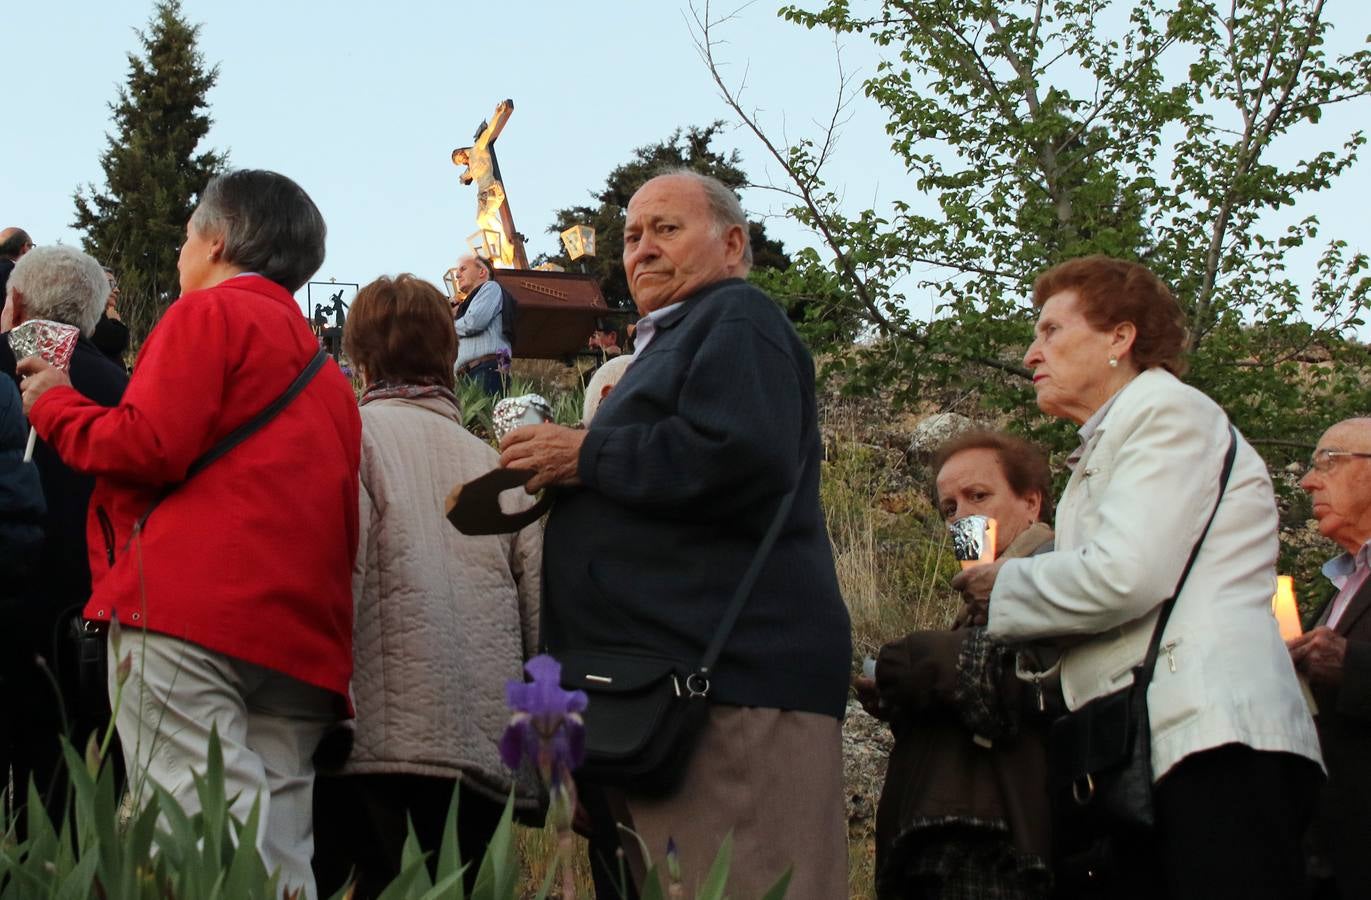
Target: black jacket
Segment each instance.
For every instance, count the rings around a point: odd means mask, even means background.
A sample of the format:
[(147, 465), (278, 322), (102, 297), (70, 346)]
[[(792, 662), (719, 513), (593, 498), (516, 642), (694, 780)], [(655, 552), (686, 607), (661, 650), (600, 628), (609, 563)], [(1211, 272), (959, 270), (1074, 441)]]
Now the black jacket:
[(598, 410), (580, 453), (579, 476), (585, 487), (565, 492), (554, 507), (545, 531), (543, 641), (554, 657), (563, 649), (613, 649), (674, 657), (692, 664), (699, 660), (784, 493), (798, 487), (793, 507), (715, 670), (712, 698), (728, 704), (810, 711), (841, 718), (847, 698), (851, 648), (850, 623), (839, 589), (819, 497), (821, 443), (817, 420), (812, 359), (780, 309), (764, 294), (739, 279), (706, 287), (657, 322), (658, 332)]
[[(45, 507), (38, 471), (34, 463), (24, 463), (23, 458), (29, 429), (23, 413), (20, 394), (14, 382), (0, 377), (0, 601), (7, 614), (16, 598), (21, 571), (32, 568), (34, 554), (42, 541), (41, 523)], [(12, 621), (0, 622), (0, 629), (14, 626)]]
[(122, 369), (125, 369), (124, 355), (130, 342), (130, 330), (121, 320), (109, 318), (103, 311), (90, 338), (92, 343), (98, 350)]
[[(46, 539), (39, 561), (43, 577), (40, 588), (33, 599), (35, 639), (47, 643), (54, 622), (63, 610), (84, 605), (92, 589), (87, 547), (87, 511), (95, 477), (75, 472), (65, 465), (50, 446), (40, 439), (35, 449), (34, 458), (48, 507), (42, 522)], [(124, 369), (101, 353), (90, 340), (82, 336), (75, 346), (68, 370), (74, 388), (89, 399), (106, 406), (117, 406), (129, 379)], [(12, 375), (16, 364), (6, 335), (0, 335), (0, 370)]]

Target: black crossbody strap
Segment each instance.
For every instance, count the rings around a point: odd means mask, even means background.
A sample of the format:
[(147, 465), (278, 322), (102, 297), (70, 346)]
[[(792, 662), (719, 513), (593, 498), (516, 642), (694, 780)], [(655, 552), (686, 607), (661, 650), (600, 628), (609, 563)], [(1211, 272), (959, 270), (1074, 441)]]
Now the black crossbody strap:
[(1151, 638), (1147, 654), (1137, 675), (1140, 687), (1145, 687), (1152, 679), (1159, 653), (1160, 643), (1175, 603), (1186, 581), (1215, 517), (1228, 483), (1235, 460), (1237, 449), (1237, 434), (1230, 422), (1229, 427), (1230, 442), (1221, 473), (1217, 498), (1204, 527), (1191, 552), (1173, 594), (1163, 604)]
[(238, 427), (190, 464), (183, 479), (177, 483), (166, 487), (150, 505), (135, 525), (133, 533), (139, 533), (152, 513), (163, 500), (195, 475), (233, 449), (262, 428), (283, 411), (305, 388), (322, 368), (330, 355), (321, 346), (306, 366), (281, 395), (251, 419)]
[[(687, 683), (693, 693), (706, 693), (708, 689), (708, 677), (722, 650), (760, 574), (761, 568), (778, 538), (791, 509), (799, 484), (782, 498), (766, 533), (758, 547), (744, 576), (736, 589), (720, 623), (695, 673), (691, 675)], [(696, 678), (703, 679), (703, 686), (697, 683)]]

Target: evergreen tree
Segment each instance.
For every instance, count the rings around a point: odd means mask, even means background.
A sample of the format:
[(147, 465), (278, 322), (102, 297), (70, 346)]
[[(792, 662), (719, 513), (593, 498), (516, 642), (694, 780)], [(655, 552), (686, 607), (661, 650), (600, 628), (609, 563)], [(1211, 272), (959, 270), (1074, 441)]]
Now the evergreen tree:
[[(723, 122), (715, 122), (708, 126), (678, 129), (664, 141), (635, 149), (633, 159), (610, 172), (603, 190), (591, 194), (597, 205), (583, 205), (556, 211), (550, 232), (556, 234), (577, 224), (588, 224), (596, 230), (596, 255), (572, 262), (562, 251), (542, 258), (574, 271), (584, 269), (600, 278), (602, 289), (611, 307), (631, 309), (632, 305), (622, 262), (623, 230), (628, 202), (639, 187), (661, 171), (673, 168), (686, 168), (717, 178), (736, 192), (749, 181), (740, 166), (741, 158), (736, 149), (727, 155), (711, 148), (712, 141), (722, 131)], [(763, 223), (752, 220), (749, 224), (755, 269), (787, 269), (791, 263), (780, 242), (767, 237)]]
[(196, 152), (211, 124), (206, 95), (218, 78), (218, 66), (207, 68), (197, 47), (198, 25), (192, 26), (184, 18), (179, 0), (159, 0), (146, 31), (138, 34), (143, 54), (129, 53), (129, 75), (111, 107), (117, 127), (100, 159), (106, 181), (103, 192), (88, 184), (75, 192), (76, 216), (73, 226), (84, 232), (83, 248), (117, 273), (121, 287), (121, 314), (138, 341), (143, 339), (179, 292), (176, 264), (185, 226), (199, 193), (213, 175), (224, 167), (227, 156), (210, 150)]

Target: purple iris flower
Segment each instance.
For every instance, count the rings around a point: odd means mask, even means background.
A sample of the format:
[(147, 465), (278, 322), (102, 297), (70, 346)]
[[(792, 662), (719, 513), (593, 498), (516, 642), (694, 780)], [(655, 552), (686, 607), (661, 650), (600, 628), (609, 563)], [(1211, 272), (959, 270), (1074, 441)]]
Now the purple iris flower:
[(512, 681), (507, 683), (507, 703), (513, 714), (499, 744), (502, 761), (512, 769), (518, 769), (526, 758), (535, 764), (548, 784), (556, 785), (583, 761), (585, 753), (583, 720), (580, 714), (588, 704), (584, 691), (566, 691), (560, 687), (560, 664), (549, 655), (540, 655), (526, 662), (524, 669), (532, 680), (528, 682)]

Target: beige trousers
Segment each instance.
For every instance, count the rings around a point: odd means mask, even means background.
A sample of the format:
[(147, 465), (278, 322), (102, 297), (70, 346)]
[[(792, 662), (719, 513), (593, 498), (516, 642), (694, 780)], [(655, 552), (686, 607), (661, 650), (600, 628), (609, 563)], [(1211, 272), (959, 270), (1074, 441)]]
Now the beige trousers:
[[(336, 719), (336, 698), (331, 693), (269, 669), (226, 657), (190, 643), (156, 633), (125, 630), (121, 641), (124, 655), (132, 654), (132, 668), (115, 715), (134, 802), (143, 805), (153, 795), (147, 781), (154, 781), (173, 795), (189, 816), (201, 809), (191, 773), (204, 773), (211, 728), (217, 726), (224, 762), (225, 790), (233, 817), (245, 822), (254, 802), (260, 801), (258, 846), (268, 871), (281, 870), (278, 888), (302, 890), (301, 898), (312, 900), (316, 894), (311, 864), (313, 849), (312, 795), (315, 772), (312, 757), (326, 728)], [(110, 647), (109, 686), (113, 702), (118, 661)]]
[[(682, 786), (670, 797), (654, 798), (617, 791), (607, 791), (610, 807), (618, 821), (635, 832), (665, 880), (665, 855), (668, 838), (675, 840), (682, 868), (686, 896), (695, 896), (727, 833), (732, 832), (733, 848), (727, 895), (738, 900), (757, 900), (788, 868), (792, 873), (786, 900), (838, 900), (848, 897), (847, 849), (840, 722), (831, 716), (773, 709), (715, 706), (688, 766)], [(635, 880), (640, 884), (647, 867), (634, 836), (625, 833), (621, 839)]]

